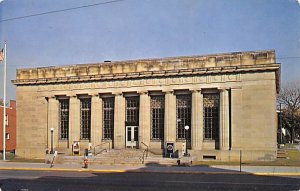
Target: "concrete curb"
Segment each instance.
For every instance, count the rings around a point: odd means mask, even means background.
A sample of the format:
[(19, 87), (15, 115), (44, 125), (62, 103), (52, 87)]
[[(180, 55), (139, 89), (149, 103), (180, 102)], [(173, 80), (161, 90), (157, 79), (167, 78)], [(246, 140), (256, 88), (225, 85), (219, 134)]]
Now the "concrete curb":
[(254, 173), (249, 173), (251, 174), (261, 176), (300, 176), (300, 171), (299, 173), (295, 172), (297, 173), (286, 172), (276, 173), (277, 172), (271, 173), (256, 172)]
[(74, 172), (91, 172), (108, 173), (120, 173), (127, 172), (127, 170), (122, 170), (118, 169), (114, 170), (105, 170), (97, 169), (74, 169), (56, 168), (25, 168), (19, 167), (21, 168), (13, 167), (2, 167), (0, 170), (8, 170), (25, 171), (57, 171)]
[(6, 167), (2, 167), (0, 170), (6, 170), (27, 171), (54, 171), (75, 172), (84, 172), (105, 173), (160, 173), (167, 174), (171, 173), (176, 174), (200, 174), (215, 175), (219, 174), (224, 175), (235, 175), (239, 174), (243, 175), (247, 175), (270, 176), (300, 176), (300, 172), (298, 173), (284, 172), (280, 173), (272, 172), (268, 173), (262, 172), (253, 172), (255, 173), (247, 172), (241, 172), (237, 171), (227, 172), (217, 172), (197, 171), (169, 171), (149, 170), (137, 170), (113, 169), (115, 170), (109, 169), (76, 169), (56, 168), (28, 168)]

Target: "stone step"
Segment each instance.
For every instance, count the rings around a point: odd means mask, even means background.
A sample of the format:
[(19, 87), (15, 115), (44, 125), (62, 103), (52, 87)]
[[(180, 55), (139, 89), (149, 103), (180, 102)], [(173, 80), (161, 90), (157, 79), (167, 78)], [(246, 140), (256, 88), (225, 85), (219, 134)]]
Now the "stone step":
[(286, 152), (277, 152), (277, 155), (286, 155), (288, 153)]
[[(126, 164), (132, 165), (137, 164), (142, 164), (142, 160), (143, 161), (141, 157), (125, 158), (112, 158), (106, 157), (104, 158), (100, 157), (88, 157), (88, 159), (89, 163), (103, 165), (107, 165)], [(177, 159), (161, 158), (157, 158), (149, 157), (144, 159), (144, 164), (150, 164), (169, 165), (176, 165), (176, 163)], [(56, 159), (56, 163), (65, 164), (82, 164), (83, 162), (83, 157), (71, 157), (67, 156), (69, 157), (59, 157)]]
[(170, 160), (163, 158), (147, 158), (146, 160), (145, 158), (144, 164), (151, 164), (166, 165), (175, 165), (177, 164), (177, 160), (179, 159), (174, 159)]
[(289, 157), (287, 155), (287, 151), (282, 149), (278, 149), (277, 152), (277, 159), (289, 159)]
[[(142, 164), (143, 162), (143, 156), (144, 158), (144, 164), (156, 164), (171, 165), (176, 164), (176, 160), (174, 159), (167, 158), (163, 158), (162, 155), (156, 155), (150, 152), (148, 152), (148, 157), (146, 157), (146, 153), (142, 150), (136, 149), (122, 149), (120, 150), (112, 149), (104, 152), (95, 156), (89, 156), (88, 159), (90, 163), (104, 165), (125, 164), (133, 165), (136, 164)], [(56, 160), (57, 163), (68, 164), (82, 164), (83, 162), (84, 157), (82, 156), (75, 156), (59, 155)]]
[(277, 159), (289, 159), (289, 157), (285, 156), (277, 156)]

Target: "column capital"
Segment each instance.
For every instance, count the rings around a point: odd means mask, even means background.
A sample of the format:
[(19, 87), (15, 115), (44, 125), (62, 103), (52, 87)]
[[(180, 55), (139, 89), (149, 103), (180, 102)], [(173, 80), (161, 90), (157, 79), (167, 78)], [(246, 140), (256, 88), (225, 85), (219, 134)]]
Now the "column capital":
[(93, 93), (95, 94), (89, 94), (93, 97), (99, 97), (99, 93)]
[(200, 89), (191, 89), (189, 90), (193, 93), (201, 93), (202, 90)]
[(69, 93), (65, 95), (71, 98), (77, 97), (78, 95), (76, 93), (72, 92)]
[(118, 96), (123, 96), (123, 92), (112, 92), (113, 95)]
[(227, 91), (231, 88), (225, 87), (221, 88), (219, 88), (217, 89), (221, 92), (223, 92)]
[(147, 94), (146, 95), (149, 93), (147, 92), (149, 91), (139, 91), (136, 93), (143, 95)]
[(71, 94), (73, 95), (67, 95), (71, 98), (77, 98), (77, 95), (75, 94)]
[(44, 97), (47, 99), (56, 99), (56, 96), (46, 96), (48, 97)]
[(174, 91), (172, 90), (163, 90), (162, 92), (166, 94), (173, 94)]

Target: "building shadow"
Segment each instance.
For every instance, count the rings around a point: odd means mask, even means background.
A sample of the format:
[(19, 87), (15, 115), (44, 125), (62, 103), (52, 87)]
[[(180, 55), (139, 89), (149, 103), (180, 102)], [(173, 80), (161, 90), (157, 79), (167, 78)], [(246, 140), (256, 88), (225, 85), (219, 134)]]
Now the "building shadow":
[[(142, 167), (127, 170), (124, 172), (93, 172), (88, 170), (80, 172), (60, 171), (0, 171), (0, 185), (1, 191), (33, 191), (37, 190), (50, 191), (61, 191), (68, 190), (72, 191), (91, 190), (128, 190), (132, 191), (149, 190), (168, 190), (172, 191), (193, 190), (281, 190), (299, 190), (300, 186), (300, 177), (259, 176), (248, 173), (239, 173), (238, 171), (222, 169), (208, 166), (209, 165), (194, 166), (174, 165), (170, 166), (152, 162)], [(6, 173), (9, 176), (5, 177)]]

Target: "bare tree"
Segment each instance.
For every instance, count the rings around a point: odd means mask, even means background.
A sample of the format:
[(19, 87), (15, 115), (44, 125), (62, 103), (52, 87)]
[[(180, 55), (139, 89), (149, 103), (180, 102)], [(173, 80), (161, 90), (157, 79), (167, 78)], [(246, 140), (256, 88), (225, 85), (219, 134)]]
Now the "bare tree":
[(278, 101), (282, 106), (282, 118), (284, 127), (290, 132), (290, 142), (294, 143), (294, 139), (298, 136), (299, 136), (300, 128), (300, 83), (289, 83), (282, 88), (278, 97)]
[[(4, 106), (4, 100), (2, 99), (0, 99), (0, 106)], [(7, 108), (9, 104), (8, 103), (7, 101), (5, 105), (6, 105), (6, 106)]]
[(0, 106), (3, 106), (4, 105), (3, 100), (4, 99), (0, 99)]

